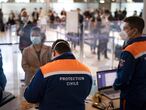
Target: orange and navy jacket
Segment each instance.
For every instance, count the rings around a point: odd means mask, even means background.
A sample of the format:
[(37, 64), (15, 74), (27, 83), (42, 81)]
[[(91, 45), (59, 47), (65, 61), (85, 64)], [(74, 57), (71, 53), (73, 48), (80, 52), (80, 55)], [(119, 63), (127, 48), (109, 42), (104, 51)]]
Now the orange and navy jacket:
[(52, 60), (52, 61), (41, 67), (35, 75), (30, 84), (26, 89), (24, 95), (25, 99), (29, 102), (34, 103), (39, 103), (39, 110), (84, 110), (85, 108), (84, 102), (86, 98), (89, 94), (91, 89), (92, 83), (91, 73), (89, 69), (84, 65), (82, 64), (77, 60), (75, 58), (73, 54), (69, 52), (67, 52)]
[(139, 101), (145, 101), (146, 103), (146, 37), (144, 36), (142, 36), (137, 38), (131, 39), (127, 42), (127, 44), (124, 48), (122, 53), (121, 54), (120, 60), (117, 73), (117, 78), (114, 83), (114, 88), (116, 89), (120, 89), (121, 91), (121, 98), (125, 98), (129, 101), (133, 101), (131, 102), (136, 104), (141, 102)]

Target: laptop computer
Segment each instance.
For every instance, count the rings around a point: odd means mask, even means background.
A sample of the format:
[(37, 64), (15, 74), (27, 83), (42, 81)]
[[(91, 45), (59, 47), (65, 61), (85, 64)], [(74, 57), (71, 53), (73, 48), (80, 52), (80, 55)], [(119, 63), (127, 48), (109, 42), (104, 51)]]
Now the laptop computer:
[(114, 70), (110, 70), (100, 71), (97, 72), (97, 79), (98, 91), (102, 94), (111, 99), (118, 99), (120, 96), (120, 91), (115, 91), (112, 86), (113, 86), (113, 84), (117, 76), (117, 71), (115, 68)]

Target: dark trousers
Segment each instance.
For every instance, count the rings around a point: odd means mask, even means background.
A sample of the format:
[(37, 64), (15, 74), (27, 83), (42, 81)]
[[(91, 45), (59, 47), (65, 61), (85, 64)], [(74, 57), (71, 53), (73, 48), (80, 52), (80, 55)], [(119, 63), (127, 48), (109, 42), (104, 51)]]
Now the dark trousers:
[(99, 40), (98, 48), (97, 53), (98, 60), (100, 60), (101, 53), (105, 55), (103, 56), (106, 58), (108, 58), (107, 53), (107, 47), (108, 41), (104, 40)]

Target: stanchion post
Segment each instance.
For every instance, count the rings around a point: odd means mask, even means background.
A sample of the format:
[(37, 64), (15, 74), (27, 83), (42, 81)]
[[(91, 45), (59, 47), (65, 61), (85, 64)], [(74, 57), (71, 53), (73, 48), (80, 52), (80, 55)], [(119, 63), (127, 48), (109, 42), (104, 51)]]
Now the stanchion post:
[(79, 34), (80, 48), (80, 61), (83, 62), (84, 50), (84, 24), (81, 24), (79, 27)]

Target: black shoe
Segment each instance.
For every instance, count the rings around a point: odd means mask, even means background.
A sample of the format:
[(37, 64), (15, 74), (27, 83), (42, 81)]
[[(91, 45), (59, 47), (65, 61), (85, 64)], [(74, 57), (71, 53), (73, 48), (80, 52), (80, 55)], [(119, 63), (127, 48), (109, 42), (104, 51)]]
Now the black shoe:
[(105, 59), (109, 59), (110, 58), (106, 56)]

